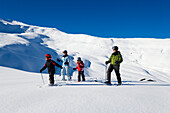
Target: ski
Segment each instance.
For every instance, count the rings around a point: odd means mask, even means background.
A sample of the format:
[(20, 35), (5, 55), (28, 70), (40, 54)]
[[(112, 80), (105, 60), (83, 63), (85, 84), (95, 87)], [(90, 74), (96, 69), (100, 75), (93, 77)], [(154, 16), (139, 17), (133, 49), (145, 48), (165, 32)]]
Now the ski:
[(115, 84), (113, 84), (105, 83), (105, 82), (97, 80), (94, 80), (94, 82), (98, 82), (103, 84), (104, 85), (111, 86)]
[(151, 82), (155, 82), (155, 80), (151, 79), (150, 79), (143, 78), (138, 81), (146, 81)]

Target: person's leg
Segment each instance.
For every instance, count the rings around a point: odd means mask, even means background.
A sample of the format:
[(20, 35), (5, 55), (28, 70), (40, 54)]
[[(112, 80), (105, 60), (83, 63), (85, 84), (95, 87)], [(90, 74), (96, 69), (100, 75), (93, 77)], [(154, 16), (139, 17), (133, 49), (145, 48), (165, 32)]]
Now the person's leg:
[(78, 81), (79, 83), (81, 81), (81, 77), (80, 79), (81, 75), (81, 71), (78, 71)]
[(110, 65), (107, 71), (107, 81), (105, 82), (111, 83), (111, 73), (113, 70), (113, 65), (110, 64)]
[(67, 73), (68, 80), (71, 80), (71, 77), (69, 73), (69, 66), (65, 66), (66, 70), (66, 75)]
[(49, 73), (49, 77), (50, 85), (54, 85), (54, 73)]
[(65, 76), (64, 71), (65, 73), (65, 67), (63, 65), (63, 68), (61, 70), (61, 76), (64, 78), (61, 80), (65, 80)]
[(85, 78), (84, 71), (82, 71), (82, 81), (85, 81)]
[(114, 66), (114, 69), (117, 77), (118, 83), (119, 84), (121, 85), (122, 84), (120, 75), (119, 68), (120, 70), (120, 66)]

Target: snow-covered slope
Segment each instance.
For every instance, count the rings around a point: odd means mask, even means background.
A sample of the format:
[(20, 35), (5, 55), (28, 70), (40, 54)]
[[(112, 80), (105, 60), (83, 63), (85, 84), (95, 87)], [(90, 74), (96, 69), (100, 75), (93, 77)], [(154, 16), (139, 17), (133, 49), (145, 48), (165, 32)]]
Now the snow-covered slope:
[[(0, 20), (0, 99), (0, 113), (76, 113), (168, 113), (170, 110), (169, 106), (170, 104), (170, 62), (170, 39), (145, 39), (135, 38), (131, 39), (125, 38), (126, 39), (114, 38), (102, 38), (79, 34), (68, 34), (60, 31), (54, 28), (50, 28), (34, 26), (15, 21), (4, 20)], [(45, 62), (44, 55), (48, 53), (52, 55), (53, 60), (61, 58), (63, 50), (68, 49), (71, 60), (71, 68), (75, 67), (77, 57), (81, 57), (85, 63), (85, 67), (86, 82), (77, 83), (77, 72), (70, 71), (73, 75), (73, 81), (63, 82), (67, 85), (54, 87), (42, 86), (41, 74), (33, 72), (39, 72)], [(118, 87), (114, 86), (106, 86), (99, 82), (92, 82), (95, 79), (104, 81), (105, 69), (104, 62), (109, 58), (112, 52), (112, 46), (118, 45), (123, 56), (124, 61), (121, 65), (121, 74), (123, 82), (123, 86)], [(60, 71), (58, 68), (55, 77), (55, 82), (63, 84), (59, 75)], [(138, 81), (143, 78), (155, 80), (154, 82), (144, 81)], [(116, 83), (115, 75), (113, 72), (112, 77), (112, 84)], [(48, 74), (44, 74), (45, 83), (48, 83)]]
[[(67, 49), (72, 60), (71, 68), (75, 66), (77, 57), (82, 57), (85, 63), (86, 67), (86, 76), (90, 76), (95, 77), (99, 79), (103, 78), (105, 68), (104, 63), (110, 56), (112, 52), (112, 46), (117, 45), (119, 47), (124, 59), (121, 68), (122, 77), (128, 80), (129, 76), (131, 80), (137, 80), (141, 78), (151, 78), (157, 81), (170, 81), (169, 77), (170, 71), (170, 58), (170, 39), (145, 39), (135, 38), (131, 39), (109, 38), (103, 38), (95, 37), (87, 35), (79, 34), (68, 34), (60, 31), (54, 28), (50, 28), (34, 26), (15, 21), (10, 21), (0, 20), (0, 65), (3, 66), (10, 67), (22, 70), (33, 72), (39, 72), (40, 68), (43, 66), (45, 61), (44, 56), (47, 53), (52, 54), (53, 59), (61, 58), (63, 49)], [(56, 73), (59, 74), (59, 69)]]

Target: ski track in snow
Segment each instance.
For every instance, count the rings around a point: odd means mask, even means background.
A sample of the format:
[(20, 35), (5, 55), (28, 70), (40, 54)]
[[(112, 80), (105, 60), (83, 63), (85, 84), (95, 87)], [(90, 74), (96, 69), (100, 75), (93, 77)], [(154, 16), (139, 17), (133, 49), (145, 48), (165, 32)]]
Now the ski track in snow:
[[(79, 34), (67, 34), (54, 28), (50, 28), (34, 26), (15, 21), (6, 21), (0, 19), (0, 92), (0, 113), (88, 113), (163, 113), (168, 113), (170, 110), (169, 106), (170, 104), (170, 62), (170, 39), (134, 39), (102, 38)], [(73, 77), (73, 81), (65, 82), (61, 81), (61, 77), (59, 75), (60, 71), (57, 67), (56, 82), (59, 86), (55, 86), (51, 87), (47, 86), (48, 82), (48, 74), (43, 74), (46, 83), (45, 87), (42, 83), (39, 71), (45, 63), (44, 55), (48, 53), (52, 54), (53, 61), (62, 57), (62, 51), (67, 49), (71, 58), (70, 69), (76, 66), (76, 58), (81, 56), (85, 64), (85, 73), (87, 82), (83, 82), (77, 83), (77, 72), (72, 70), (70, 72)], [(105, 67), (104, 63), (110, 56), (112, 52), (111, 46), (118, 45), (123, 56), (124, 61), (121, 65), (121, 73), (123, 84), (121, 87), (115, 85), (109, 86), (103, 84), (105, 76)], [(112, 74), (112, 84), (117, 84), (116, 78), (114, 72)], [(149, 79), (156, 81), (154, 82), (148, 82)], [(138, 80), (145, 78), (145, 81), (140, 81)], [(95, 83), (94, 80), (100, 81)]]

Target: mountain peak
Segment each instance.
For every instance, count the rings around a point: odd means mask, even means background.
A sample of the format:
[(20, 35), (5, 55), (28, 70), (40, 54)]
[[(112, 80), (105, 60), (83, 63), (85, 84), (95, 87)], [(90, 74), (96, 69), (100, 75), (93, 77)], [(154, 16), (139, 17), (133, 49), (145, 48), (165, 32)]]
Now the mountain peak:
[(0, 33), (24, 33), (29, 27), (29, 26), (20, 22), (11, 20), (9, 19), (6, 20), (0, 19)]

